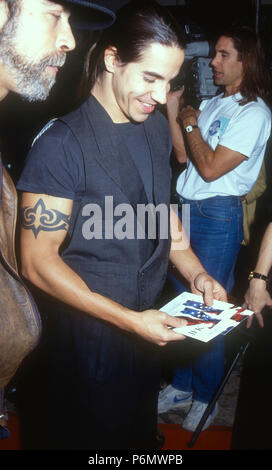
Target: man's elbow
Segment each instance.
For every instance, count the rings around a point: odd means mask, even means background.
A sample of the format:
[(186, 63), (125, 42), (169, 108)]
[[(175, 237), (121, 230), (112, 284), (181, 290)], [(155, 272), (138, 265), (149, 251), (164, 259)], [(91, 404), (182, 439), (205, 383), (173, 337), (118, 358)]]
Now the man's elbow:
[(34, 284), (36, 283), (37, 275), (37, 271), (34, 263), (33, 262), (31, 257), (24, 256), (22, 257), (21, 258), (21, 275), (27, 280)]
[(21, 274), (23, 277), (24, 278), (29, 281), (32, 282), (33, 276), (33, 272), (28, 266), (24, 265), (22, 265), (21, 268)]
[(220, 177), (213, 169), (209, 168), (205, 168), (199, 171), (199, 172), (202, 178), (205, 182), (209, 183), (214, 181)]
[(204, 181), (208, 183), (209, 183), (214, 181), (218, 178), (211, 175), (206, 175), (208, 176), (203, 176)]

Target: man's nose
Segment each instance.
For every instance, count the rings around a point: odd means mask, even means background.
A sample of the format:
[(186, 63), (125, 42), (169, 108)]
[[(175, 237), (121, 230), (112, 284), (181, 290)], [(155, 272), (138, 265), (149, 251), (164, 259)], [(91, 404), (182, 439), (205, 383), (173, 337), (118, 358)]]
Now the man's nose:
[(74, 49), (76, 45), (75, 39), (73, 34), (69, 23), (67, 19), (60, 27), (60, 30), (58, 35), (57, 38), (56, 44), (58, 51), (66, 52), (70, 51)]
[(161, 104), (165, 104), (167, 100), (167, 94), (171, 86), (163, 84), (158, 84), (154, 89), (151, 94), (152, 99), (158, 103)]
[(217, 62), (218, 64), (218, 60), (217, 56), (214, 56), (210, 63), (211, 68), (212, 67), (216, 66)]

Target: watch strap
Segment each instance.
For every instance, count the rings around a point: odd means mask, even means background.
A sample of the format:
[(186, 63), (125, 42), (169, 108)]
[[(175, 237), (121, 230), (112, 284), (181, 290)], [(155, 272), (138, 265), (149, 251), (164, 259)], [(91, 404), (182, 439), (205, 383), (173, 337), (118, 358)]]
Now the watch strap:
[(248, 280), (250, 280), (254, 278), (263, 280), (267, 282), (268, 280), (268, 276), (265, 275), (254, 271), (251, 271), (249, 275)]

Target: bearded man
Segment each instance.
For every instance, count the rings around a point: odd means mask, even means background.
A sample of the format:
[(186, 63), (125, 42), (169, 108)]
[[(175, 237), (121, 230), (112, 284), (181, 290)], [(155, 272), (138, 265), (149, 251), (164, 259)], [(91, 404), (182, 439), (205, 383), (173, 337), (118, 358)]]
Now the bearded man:
[[(0, 100), (4, 99), (11, 90), (29, 101), (42, 101), (47, 98), (55, 82), (58, 69), (64, 65), (67, 53), (75, 48), (75, 41), (69, 21), (70, 17), (79, 25), (93, 30), (102, 29), (110, 25), (115, 20), (115, 15), (107, 9), (92, 3), (87, 0), (67, 0), (63, 1), (35, 0), (0, 0)], [(14, 244), (17, 209), (17, 197), (13, 183), (2, 164), (0, 156), (0, 283), (1, 287), (0, 306), (0, 439), (7, 437), (9, 433), (6, 428), (7, 415), (4, 409), (4, 389), (13, 376), (22, 360), (38, 342), (40, 333), (40, 318), (35, 303), (18, 273)]]

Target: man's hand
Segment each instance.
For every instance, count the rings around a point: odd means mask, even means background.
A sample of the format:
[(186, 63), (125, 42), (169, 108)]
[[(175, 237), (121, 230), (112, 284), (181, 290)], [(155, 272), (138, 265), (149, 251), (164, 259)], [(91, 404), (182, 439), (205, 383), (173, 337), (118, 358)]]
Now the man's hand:
[(138, 334), (146, 340), (156, 344), (159, 346), (165, 346), (168, 342), (173, 341), (184, 340), (185, 336), (174, 332), (172, 329), (175, 328), (181, 328), (187, 324), (186, 320), (180, 319), (157, 310), (147, 310), (143, 312), (138, 313), (140, 321), (137, 321), (137, 325), (135, 331)]
[(170, 92), (167, 95), (167, 110), (168, 114), (170, 113), (177, 118), (179, 110), (183, 107), (184, 99), (182, 98), (184, 91), (184, 87), (183, 85), (181, 89), (176, 91)]
[[(263, 318), (261, 313), (262, 309), (266, 306), (272, 306), (272, 300), (266, 288), (266, 284), (263, 280), (257, 279), (251, 279), (249, 287), (245, 295), (245, 301), (243, 306), (255, 312), (256, 317), (261, 328), (264, 328), (264, 323)], [(247, 328), (251, 327), (254, 315), (252, 315), (247, 322)]]
[(197, 275), (194, 280), (191, 284), (191, 289), (194, 294), (202, 294), (205, 304), (212, 307), (213, 300), (218, 300), (222, 301), (227, 302), (227, 294), (225, 289), (214, 279), (208, 274), (208, 273), (204, 272)]
[(197, 121), (199, 113), (200, 112), (196, 110), (191, 106), (187, 106), (179, 109), (177, 120), (183, 127), (185, 127), (189, 125), (197, 125)]

